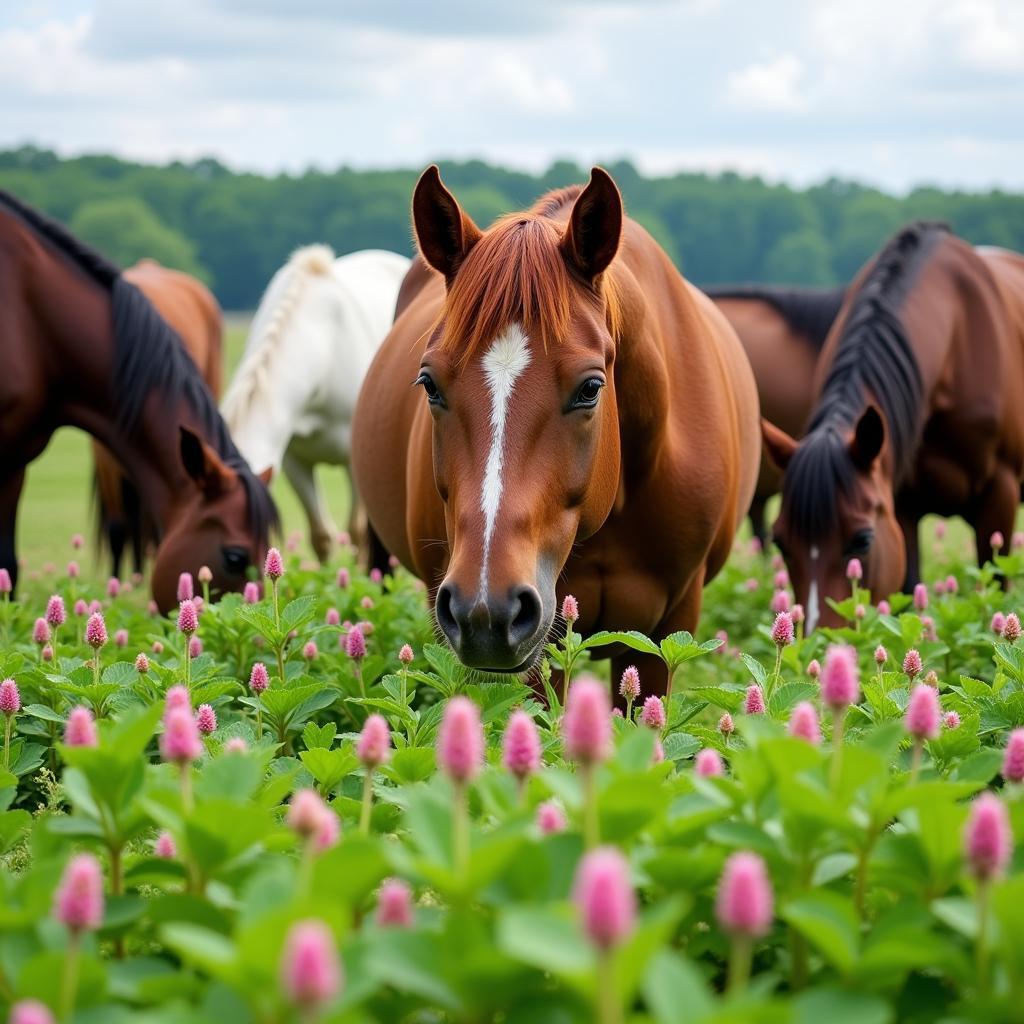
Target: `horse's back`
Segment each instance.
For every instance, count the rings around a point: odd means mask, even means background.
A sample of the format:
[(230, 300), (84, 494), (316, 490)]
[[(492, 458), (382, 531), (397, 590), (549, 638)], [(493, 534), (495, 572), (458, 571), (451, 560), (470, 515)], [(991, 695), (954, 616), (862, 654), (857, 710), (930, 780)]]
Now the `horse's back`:
[(362, 250), (338, 258), (334, 263), (333, 276), (345, 289), (372, 337), (374, 351), (384, 339), (392, 323), (400, 287), (412, 262), (407, 257), (386, 250)]
[(1003, 248), (987, 246), (979, 246), (975, 251), (989, 267), (994, 275), (1007, 310), (1008, 315), (1024, 341), (1024, 255)]

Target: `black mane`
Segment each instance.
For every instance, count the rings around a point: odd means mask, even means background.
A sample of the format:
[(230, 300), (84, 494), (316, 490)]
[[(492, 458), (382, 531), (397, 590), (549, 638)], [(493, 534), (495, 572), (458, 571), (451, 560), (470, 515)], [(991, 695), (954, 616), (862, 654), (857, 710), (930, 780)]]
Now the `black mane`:
[(135, 429), (147, 399), (155, 391), (169, 410), (183, 400), (195, 414), (205, 438), (213, 446), (224, 463), (238, 473), (247, 494), (251, 531), (261, 539), (279, 524), (277, 511), (268, 491), (239, 452), (196, 365), (176, 333), (158, 313), (141, 291), (123, 277), (120, 269), (57, 222), (26, 205), (0, 189), (0, 202), (110, 293), (114, 344), (112, 393), (116, 396), (118, 425), (126, 434)]
[(845, 439), (864, 410), (866, 392), (870, 392), (884, 417), (888, 439), (894, 457), (895, 481), (898, 485), (909, 470), (917, 448), (923, 417), (922, 381), (917, 361), (900, 317), (901, 306), (936, 245), (949, 232), (946, 225), (929, 222), (913, 222), (888, 241), (854, 295), (829, 371), (805, 436), (787, 468), (783, 483), (783, 498), (795, 530), (806, 539), (819, 539), (836, 528), (838, 492), (848, 493), (856, 476)]
[(843, 301), (846, 292), (846, 288), (821, 288), (785, 287), (755, 284), (709, 286), (702, 289), (711, 299), (724, 298), (747, 299), (761, 301), (771, 305), (786, 321), (792, 329), (806, 339), (816, 351), (820, 352)]

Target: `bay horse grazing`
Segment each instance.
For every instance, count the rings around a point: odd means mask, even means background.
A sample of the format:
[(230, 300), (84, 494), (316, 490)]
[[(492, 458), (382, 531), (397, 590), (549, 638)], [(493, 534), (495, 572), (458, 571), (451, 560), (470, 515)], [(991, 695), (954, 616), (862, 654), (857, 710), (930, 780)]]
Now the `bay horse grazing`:
[[(230, 385), (222, 409), (236, 444), (251, 464), (284, 471), (308, 516), (312, 546), (321, 561), (326, 561), (337, 533), (314, 472), (316, 464), (350, 466), (352, 421), (359, 392), (369, 365), (393, 321), (398, 290), (411, 261), (392, 252), (367, 250), (336, 258), (328, 246), (314, 245), (299, 249), (272, 279), (256, 313), (241, 362)], [(352, 485), (349, 529), (357, 544), (365, 531), (365, 518), (356, 488)]]
[(939, 224), (918, 222), (901, 229), (857, 276), (827, 342), (818, 369), (815, 407), (807, 433), (800, 443), (770, 423), (763, 424), (765, 444), (784, 472), (782, 510), (773, 533), (787, 561), (797, 600), (805, 604), (808, 629), (841, 622), (824, 600), (848, 597), (847, 560), (857, 557), (865, 570), (862, 584), (877, 599), (919, 580), (918, 522), (924, 514), (962, 515), (975, 529), (979, 561), (992, 556), (991, 537), (995, 530), (1010, 538), (1024, 478), (1024, 258), (1003, 250), (973, 247)]
[(234, 447), (199, 372), (178, 339), (140, 291), (111, 264), (56, 223), (0, 191), (0, 306), (4, 311), (0, 350), (4, 369), (0, 385), (0, 563), (16, 579), (15, 518), (26, 466), (44, 450), (53, 432), (64, 424), (84, 429), (110, 449), (134, 481), (161, 537), (152, 576), (153, 595), (163, 611), (175, 607), (178, 574), (210, 566), (215, 590), (241, 590), (251, 567), (261, 563), (277, 515), (267, 489)]
[[(526, 212), (506, 216), (482, 233), (463, 211), (431, 166), (414, 189), (413, 218), (420, 254), (436, 273), (415, 262), (399, 300), (399, 315), (363, 383), (354, 426), (354, 469), (371, 525), (381, 543), (434, 589), (436, 621), (464, 665), (512, 673), (532, 666), (557, 617), (556, 589), (577, 596), (582, 614), (576, 628), (638, 628), (657, 636), (697, 626), (703, 585), (722, 567), (753, 493), (759, 459), (757, 395), (749, 365), (734, 332), (709, 300), (684, 280), (648, 232), (625, 216), (619, 191), (606, 171), (595, 167), (588, 185), (548, 193)], [(666, 678), (652, 663), (644, 681), (653, 689)]]
[[(214, 296), (199, 280), (185, 273), (164, 267), (154, 260), (144, 259), (123, 271), (124, 277), (141, 291), (180, 339), (202, 375), (214, 399), (220, 398), (223, 355), (223, 326), (221, 310)], [(98, 442), (93, 441), (93, 450), (100, 539), (108, 544), (111, 555), (113, 575), (120, 576), (125, 543), (131, 544), (135, 571), (142, 572), (147, 549), (157, 542), (154, 525), (144, 514), (138, 493), (112, 454)]]
[[(808, 288), (752, 284), (712, 286), (702, 289), (716, 304), (736, 332), (751, 364), (757, 386), (762, 416), (794, 437), (801, 437), (812, 410), (815, 368), (823, 345), (842, 304), (845, 288)], [(764, 547), (769, 539), (765, 519), (765, 503), (780, 490), (782, 473), (765, 452), (762, 457), (759, 479), (749, 514), (754, 534)]]

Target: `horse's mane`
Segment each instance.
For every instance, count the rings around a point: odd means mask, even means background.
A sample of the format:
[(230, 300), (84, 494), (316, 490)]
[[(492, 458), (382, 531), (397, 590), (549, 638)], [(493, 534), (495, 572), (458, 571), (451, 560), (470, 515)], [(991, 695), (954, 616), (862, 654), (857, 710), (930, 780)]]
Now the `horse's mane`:
[(0, 202), (12, 209), (14, 214), (96, 282), (110, 292), (114, 343), (112, 392), (117, 398), (117, 424), (127, 434), (134, 430), (147, 400), (154, 391), (169, 410), (182, 400), (193, 410), (205, 435), (226, 465), (237, 472), (247, 493), (251, 530), (260, 538), (278, 525), (278, 514), (268, 491), (236, 448), (197, 367), (178, 336), (137, 288), (123, 277), (119, 268), (56, 222), (0, 190)]
[(261, 302), (253, 328), (253, 341), (236, 372), (222, 403), (223, 414), (230, 424), (237, 429), (240, 419), (272, 388), (271, 368), (280, 350), (285, 329), (296, 309), (310, 279), (329, 275), (333, 269), (335, 257), (331, 247), (316, 244), (297, 249), (283, 269), (286, 275), (273, 306), (264, 311), (263, 304), (271, 299), (273, 284), (269, 286)]
[(936, 245), (949, 231), (946, 225), (930, 222), (910, 223), (887, 242), (854, 295), (806, 435), (787, 466), (783, 483), (783, 496), (796, 531), (807, 539), (818, 539), (836, 527), (838, 491), (849, 493), (856, 471), (849, 454), (846, 436), (864, 410), (865, 392), (870, 392), (884, 416), (895, 468), (895, 482), (898, 486), (912, 464), (924, 416), (920, 370), (900, 315), (902, 304)]
[[(545, 349), (566, 336), (571, 318), (573, 296), (581, 287), (571, 275), (559, 246), (565, 227), (552, 217), (582, 192), (582, 186), (571, 186), (544, 195), (527, 211), (510, 214), (498, 220), (472, 248), (451, 285), (439, 322), (445, 324), (441, 348), (460, 350), (463, 363), (483, 344), (487, 344), (512, 323), (521, 322), (528, 333), (539, 337)], [(619, 334), (620, 310), (613, 265), (601, 277), (600, 292), (604, 302), (609, 331), (615, 336)]]
[(820, 352), (842, 304), (846, 292), (845, 288), (819, 288), (789, 287), (755, 284), (707, 286), (701, 289), (712, 299), (743, 299), (760, 301), (772, 306), (794, 331), (807, 340), (815, 350)]

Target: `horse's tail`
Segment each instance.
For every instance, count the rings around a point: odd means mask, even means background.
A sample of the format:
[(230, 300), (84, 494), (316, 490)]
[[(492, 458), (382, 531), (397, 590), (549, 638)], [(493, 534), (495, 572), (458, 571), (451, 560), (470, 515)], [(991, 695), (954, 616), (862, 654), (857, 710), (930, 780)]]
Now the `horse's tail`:
[(97, 551), (101, 556), (105, 553), (110, 555), (112, 575), (120, 577), (125, 548), (130, 544), (134, 571), (142, 572), (148, 546), (157, 540), (156, 528), (144, 509), (139, 491), (125, 474), (116, 458), (100, 443), (93, 440), (94, 466), (92, 486)]
[(830, 288), (793, 287), (755, 284), (709, 286), (702, 289), (711, 299), (744, 299), (764, 302), (772, 306), (786, 321), (789, 326), (808, 341), (815, 349), (820, 351), (840, 310), (846, 291), (844, 287)]
[(119, 575), (125, 544), (130, 534), (130, 526), (126, 520), (126, 510), (121, 487), (122, 472), (115, 458), (103, 445), (93, 441), (94, 466), (92, 480), (92, 491), (95, 533), (97, 549), (100, 555), (109, 554), (112, 561), (112, 571), (114, 575)]
[[(270, 368), (285, 329), (301, 298), (310, 279), (329, 276), (333, 269), (336, 255), (328, 245), (312, 244), (296, 250), (275, 278), (282, 277), (280, 287), (275, 289), (273, 281), (264, 294), (252, 325), (249, 343), (222, 402), (222, 413), (230, 429), (235, 429), (240, 418), (268, 387)], [(276, 292), (273, 307), (267, 308), (272, 292)]]

